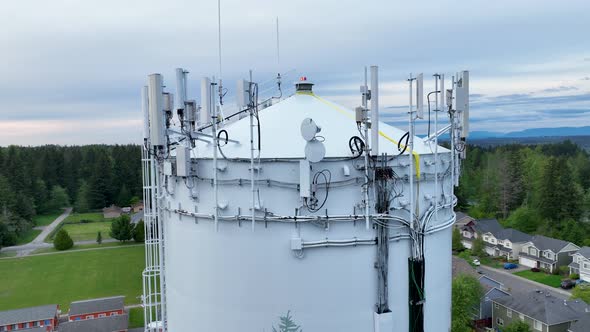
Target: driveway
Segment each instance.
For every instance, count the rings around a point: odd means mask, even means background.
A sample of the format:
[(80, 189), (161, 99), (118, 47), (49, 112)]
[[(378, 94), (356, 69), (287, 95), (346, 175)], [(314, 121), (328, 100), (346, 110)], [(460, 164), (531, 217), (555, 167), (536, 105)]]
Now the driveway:
[(17, 251), (17, 257), (29, 255), (33, 251), (37, 249), (52, 247), (52, 244), (46, 243), (44, 241), (47, 236), (66, 218), (71, 214), (73, 208), (66, 208), (62, 214), (58, 217), (50, 224), (44, 227), (42, 231), (34, 240), (27, 244), (16, 246), (7, 247), (0, 249), (3, 251)]
[(514, 294), (525, 293), (540, 289), (549, 291), (558, 298), (569, 299), (571, 295), (571, 291), (564, 290), (560, 288), (556, 288), (549, 286), (524, 278), (512, 274), (504, 270), (501, 270), (481, 265), (483, 266), (478, 267), (478, 271), (480, 271), (484, 274), (497, 281), (503, 283), (505, 288), (510, 292)]

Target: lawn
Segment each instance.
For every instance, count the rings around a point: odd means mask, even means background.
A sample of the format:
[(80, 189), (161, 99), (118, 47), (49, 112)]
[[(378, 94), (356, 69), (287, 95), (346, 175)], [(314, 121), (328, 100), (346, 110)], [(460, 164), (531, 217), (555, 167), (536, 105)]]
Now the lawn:
[(0, 260), (0, 311), (4, 310), (55, 303), (60, 305), (63, 312), (68, 311), (71, 301), (118, 295), (124, 295), (126, 304), (139, 304), (138, 296), (142, 294), (142, 280), (141, 275), (144, 265), (144, 246), (138, 246), (134, 247), (124, 247), (102, 250), (96, 250)]
[(65, 220), (64, 223), (70, 223), (91, 222), (100, 222), (105, 221), (105, 220), (102, 213), (98, 212), (94, 213), (73, 213), (68, 216)]
[(110, 239), (109, 233), (110, 231), (111, 222), (91, 222), (89, 223), (64, 224), (61, 228), (66, 230), (74, 242), (81, 241), (95, 241), (97, 237), (97, 234), (100, 230), (103, 240)]
[(2, 251), (4, 252), (0, 252), (0, 258), (4, 258), (15, 257), (17, 253), (16, 251)]
[(49, 213), (47, 214), (37, 215), (33, 217), (33, 221), (36, 226), (46, 226), (53, 222), (53, 221), (63, 213), (62, 211), (58, 211), (60, 212)]
[(129, 311), (129, 328), (136, 328), (143, 327), (144, 325), (144, 309), (140, 307), (136, 307), (138, 308), (130, 308)]
[[(100, 245), (96, 243), (92, 244), (75, 245), (70, 249), (67, 250), (69, 251), (85, 249), (91, 249), (102, 248), (113, 247), (126, 246), (139, 245), (143, 245), (143, 243), (139, 243), (132, 241), (126, 242), (112, 242), (100, 244)], [(38, 249), (34, 250), (31, 254), (53, 253), (58, 252), (63, 252), (56, 249), (52, 247), (46, 248)]]
[(17, 245), (21, 245), (29, 243), (35, 239), (35, 238), (43, 231), (39, 230), (32, 229), (28, 231), (20, 236), (19, 237), (17, 240), (16, 246)]
[(560, 287), (562, 276), (556, 275), (547, 274), (543, 272), (533, 272), (529, 270), (525, 270), (518, 272), (514, 273), (514, 274), (530, 280), (532, 280), (556, 288)]

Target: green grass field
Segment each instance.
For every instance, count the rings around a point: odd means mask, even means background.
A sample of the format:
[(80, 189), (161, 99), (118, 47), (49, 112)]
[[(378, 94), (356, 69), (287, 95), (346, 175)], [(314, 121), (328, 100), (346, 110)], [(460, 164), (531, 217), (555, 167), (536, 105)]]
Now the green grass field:
[(105, 221), (103, 214), (99, 212), (94, 212), (96, 213), (73, 213), (68, 216), (64, 221), (64, 223), (78, 223), (84, 221), (96, 222), (100, 222)]
[(144, 325), (144, 310), (145, 309), (137, 307), (139, 308), (133, 308), (129, 309), (129, 328), (136, 328), (143, 327)]
[(538, 282), (552, 287), (559, 288), (563, 277), (558, 275), (553, 275), (542, 272), (533, 272), (529, 270), (519, 271), (513, 274), (520, 276), (524, 278)]
[[(105, 248), (112, 247), (128, 246), (139, 245), (143, 245), (143, 243), (139, 243), (132, 241), (126, 242), (114, 242), (104, 243), (100, 245), (96, 243), (92, 244), (75, 245), (70, 249), (67, 250), (69, 251), (87, 249)], [(52, 247), (50, 248), (46, 248), (38, 249), (34, 250), (31, 254), (39, 254), (48, 253), (63, 252)]]
[(6, 258), (15, 257), (17, 253), (16, 251), (2, 251), (4, 252), (0, 252), (0, 258)]
[(65, 224), (61, 228), (66, 230), (74, 242), (81, 241), (88, 241), (86, 240), (94, 241), (96, 240), (98, 231), (100, 231), (102, 236), (102, 240), (110, 239), (109, 233), (110, 231), (111, 222), (93, 222), (89, 223)]
[(77, 300), (119, 295), (124, 295), (126, 304), (136, 304), (140, 302), (137, 298), (142, 292), (142, 282), (141, 275), (144, 265), (144, 246), (136, 246), (48, 255), (6, 259), (0, 260), (0, 310), (4, 310), (56, 303), (60, 305), (63, 312), (67, 311), (71, 302)]
[(43, 231), (39, 230), (32, 229), (28, 231), (20, 236), (17, 241), (16, 245), (21, 245), (26, 244), (34, 240), (34, 239)]
[(50, 213), (41, 215), (37, 215), (33, 217), (33, 221), (36, 226), (45, 226), (50, 224), (51, 223), (64, 212), (60, 211), (58, 212)]

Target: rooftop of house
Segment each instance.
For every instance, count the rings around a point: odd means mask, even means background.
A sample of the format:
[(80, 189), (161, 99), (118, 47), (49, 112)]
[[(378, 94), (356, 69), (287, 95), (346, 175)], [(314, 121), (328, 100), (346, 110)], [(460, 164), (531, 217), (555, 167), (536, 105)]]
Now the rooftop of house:
[(111, 332), (125, 330), (128, 328), (128, 317), (127, 313), (122, 315), (110, 316), (102, 318), (91, 319), (74, 321), (65, 322), (59, 325), (59, 332), (76, 332), (80, 331), (89, 332)]
[(590, 313), (587, 313), (581, 317), (579, 320), (571, 325), (568, 331), (571, 332), (585, 332), (590, 331)]
[(500, 231), (497, 235), (495, 234), (493, 235), (500, 239), (506, 239), (514, 243), (525, 242), (532, 240), (532, 236), (530, 235), (515, 229), (509, 228)]
[(110, 297), (94, 299), (72, 302), (70, 307), (69, 314), (70, 316), (77, 315), (87, 314), (100, 312), (111, 311), (124, 309), (124, 296), (113, 296), (115, 297)]
[(501, 230), (502, 232), (503, 228), (499, 222), (495, 219), (482, 219), (480, 220), (476, 220), (474, 221), (475, 225), (474, 229), (478, 232), (483, 233), (492, 233), (495, 237)]
[(26, 308), (4, 311), (0, 311), (0, 326), (8, 325), (18, 323), (36, 321), (51, 319), (56, 318), (58, 307), (56, 303), (51, 305), (46, 305)]
[(590, 247), (585, 246), (585, 247), (580, 248), (580, 249), (577, 253), (588, 259), (590, 259)]
[(114, 212), (120, 212), (123, 210), (119, 207), (114, 205), (111, 205), (111, 206), (103, 208), (103, 213)]
[(512, 310), (526, 315), (532, 318), (540, 321), (548, 325), (554, 325), (577, 320), (584, 316), (590, 308), (586, 303), (580, 300), (564, 300), (556, 297), (545, 291), (536, 290), (532, 292), (521, 294), (518, 296), (511, 296), (503, 297), (492, 300)]
[(537, 248), (541, 250), (550, 250), (557, 253), (567, 246), (569, 242), (540, 235), (535, 235), (530, 240), (534, 245)]
[(462, 212), (456, 212), (456, 224), (460, 226), (464, 225), (471, 221), (475, 220), (475, 219), (468, 215)]

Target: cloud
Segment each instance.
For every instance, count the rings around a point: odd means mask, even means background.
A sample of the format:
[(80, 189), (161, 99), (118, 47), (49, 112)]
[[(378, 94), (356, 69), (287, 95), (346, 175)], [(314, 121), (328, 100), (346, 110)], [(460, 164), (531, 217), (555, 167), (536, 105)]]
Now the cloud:
[(561, 86), (554, 88), (550, 88), (544, 89), (539, 92), (543, 93), (553, 93), (557, 92), (574, 91), (579, 90), (577, 87), (573, 86)]

